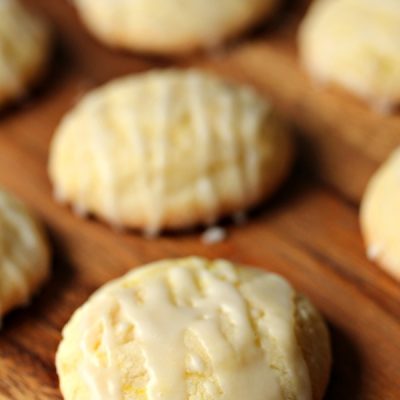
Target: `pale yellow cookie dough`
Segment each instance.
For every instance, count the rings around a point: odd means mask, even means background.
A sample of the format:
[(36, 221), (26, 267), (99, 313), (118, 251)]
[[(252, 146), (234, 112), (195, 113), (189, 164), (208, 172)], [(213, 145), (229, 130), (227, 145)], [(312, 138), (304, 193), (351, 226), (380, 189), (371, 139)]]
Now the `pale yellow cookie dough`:
[(286, 127), (277, 116), (272, 106), (251, 88), (226, 83), (217, 78), (198, 71), (167, 70), (147, 73), (118, 79), (88, 94), (62, 121), (51, 144), (49, 171), (58, 198), (73, 204), (77, 212), (94, 214), (116, 225), (142, 229), (149, 233), (156, 233), (163, 229), (178, 229), (200, 224), (212, 224), (222, 216), (244, 210), (271, 195), (287, 174), (292, 155), (291, 141)]
[(49, 247), (42, 226), (21, 201), (0, 188), (0, 318), (13, 308), (26, 304), (29, 300), (33, 293), (37, 291), (49, 274)]
[(50, 39), (49, 31), (47, 25), (40, 19), (22, 6), (18, 0), (0, 0), (0, 107), (18, 99), (26, 94), (30, 86), (35, 83), (43, 71), (48, 58)]
[(299, 43), (301, 58), (303, 63), (313, 77), (319, 81), (336, 83), (345, 87), (354, 93), (366, 99), (375, 107), (387, 109), (399, 103), (400, 99), (400, 1), (396, 0), (321, 0), (313, 2), (301, 26), (299, 36)]
[(392, 155), (378, 170), (369, 183), (362, 202), (361, 213), (361, 225), (367, 249), (367, 254), (369, 258), (379, 264), (394, 277), (400, 280), (400, 149), (397, 149)]
[(63, 338), (57, 353), (56, 361), (61, 387), (65, 400), (157, 400), (321, 400), (328, 380), (331, 360), (329, 336), (323, 320), (310, 302), (300, 295), (281, 276), (248, 267), (239, 266), (223, 260), (211, 261), (194, 257), (160, 261), (133, 271), (98, 290), (73, 316), (63, 331)]
[(73, 0), (83, 20), (94, 35), (104, 42), (114, 47), (153, 53), (166, 54), (172, 54), (186, 52), (201, 48), (205, 48), (217, 45), (226, 39), (239, 34), (253, 25), (262, 21), (274, 12), (281, 0), (192, 0), (188, 1), (170, 0), (137, 0), (133, 1), (119, 0)]

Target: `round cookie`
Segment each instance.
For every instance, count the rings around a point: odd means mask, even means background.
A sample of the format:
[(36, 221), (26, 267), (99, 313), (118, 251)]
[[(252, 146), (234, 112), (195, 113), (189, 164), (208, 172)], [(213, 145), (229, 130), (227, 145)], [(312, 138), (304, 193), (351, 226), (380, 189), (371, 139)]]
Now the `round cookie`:
[(300, 295), (281, 276), (233, 264), (224, 260), (210, 261), (194, 257), (161, 261), (133, 271), (101, 288), (75, 313), (63, 331), (63, 338), (55, 358), (64, 400), (94, 399), (181, 400), (287, 400), (292, 399), (321, 400), (328, 380), (331, 360), (329, 335), (323, 320), (310, 302)]
[(215, 46), (227, 39), (237, 35), (271, 15), (281, 0), (195, 0), (182, 2), (177, 0), (137, 0), (133, 1), (117, 0), (73, 0), (83, 20), (94, 35), (102, 41), (114, 47), (166, 55), (186, 52), (209, 47)]
[(400, 149), (398, 149), (391, 156), (379, 169), (370, 181), (366, 190), (362, 203), (360, 220), (363, 234), (367, 248), (367, 254), (370, 259), (375, 261), (394, 277), (400, 280)]
[(332, 82), (343, 86), (359, 96), (368, 100), (375, 108), (386, 110), (400, 102), (400, 2), (396, 0), (320, 0), (312, 3), (310, 9), (301, 26), (299, 36), (299, 44), (302, 62), (315, 79), (322, 82)]
[(0, 318), (13, 308), (26, 304), (34, 292), (38, 289), (49, 274), (49, 246), (42, 227), (38, 221), (30, 212), (23, 203), (4, 190), (0, 189)]
[(0, 0), (0, 107), (25, 95), (28, 89), (39, 77), (43, 71), (48, 58), (50, 39), (49, 31), (47, 25), (41, 20), (26, 9), (16, 0)]
[(243, 210), (254, 205), (271, 194), (286, 175), (289, 169), (292, 153), (291, 141), (287, 128), (276, 115), (272, 106), (250, 88), (226, 83), (205, 73), (193, 71), (166, 70), (118, 79), (88, 94), (61, 122), (51, 145), (49, 171), (57, 197), (74, 205), (78, 212), (95, 214), (115, 225), (142, 229), (150, 234), (165, 229), (185, 228), (200, 224), (212, 224), (220, 217)]

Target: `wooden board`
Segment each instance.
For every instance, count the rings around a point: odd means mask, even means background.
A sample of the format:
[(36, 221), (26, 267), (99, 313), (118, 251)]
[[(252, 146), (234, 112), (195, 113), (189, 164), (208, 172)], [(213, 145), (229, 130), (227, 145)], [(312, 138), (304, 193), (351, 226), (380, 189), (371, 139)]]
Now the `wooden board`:
[[(54, 355), (60, 339), (60, 331), (72, 313), (99, 286), (141, 264), (162, 258), (190, 255), (221, 257), (279, 272), (310, 297), (325, 315), (332, 334), (334, 361), (331, 383), (325, 399), (346, 400), (394, 400), (400, 398), (400, 307), (400, 286), (366, 260), (358, 226), (356, 202), (371, 171), (396, 143), (399, 132), (399, 114), (386, 118), (371, 113), (358, 101), (337, 90), (315, 91), (299, 68), (294, 49), (293, 31), (301, 11), (289, 7), (273, 30), (265, 29), (222, 52), (168, 62), (112, 52), (93, 41), (80, 25), (70, 5), (62, 0), (29, 0), (32, 5), (43, 10), (55, 23), (59, 37), (57, 55), (50, 77), (36, 95), (25, 104), (11, 109), (0, 116), (0, 183), (27, 201), (47, 223), (54, 254), (52, 278), (30, 306), (12, 313), (4, 319), (0, 335), (0, 399), (61, 399), (54, 364)], [(199, 239), (199, 232), (163, 236), (154, 240), (146, 240), (134, 232), (117, 233), (95, 220), (82, 220), (53, 201), (46, 171), (48, 147), (53, 131), (64, 112), (70, 108), (86, 90), (115, 76), (170, 65), (195, 65), (211, 69), (228, 77), (251, 82), (270, 95), (298, 127), (302, 143), (300, 160), (291, 179), (273, 201), (260, 207), (243, 227), (226, 224), (229, 235), (227, 241), (206, 247)], [(315, 169), (328, 185), (315, 178)]]

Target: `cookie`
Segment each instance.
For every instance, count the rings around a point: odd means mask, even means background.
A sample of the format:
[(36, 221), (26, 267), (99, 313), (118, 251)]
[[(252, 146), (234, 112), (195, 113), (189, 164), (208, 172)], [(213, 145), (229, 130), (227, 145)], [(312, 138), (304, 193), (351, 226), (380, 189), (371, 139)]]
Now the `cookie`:
[(188, 52), (201, 48), (213, 47), (227, 39), (236, 36), (271, 15), (281, 0), (207, 0), (198, 0), (181, 2), (177, 0), (137, 0), (133, 1), (117, 0), (73, 0), (82, 19), (93, 34), (102, 41), (111, 46), (130, 50), (167, 55)]
[(161, 230), (186, 228), (201, 224), (212, 224), (219, 218), (251, 207), (272, 194), (288, 172), (292, 154), (291, 140), (287, 128), (267, 101), (250, 88), (226, 83), (217, 78), (198, 71), (167, 70), (120, 78), (88, 94), (62, 121), (51, 144), (49, 171), (58, 199), (71, 203), (79, 213), (96, 215), (116, 226), (135, 228), (154, 234)]
[(99, 289), (73, 316), (63, 330), (63, 338), (57, 352), (56, 361), (61, 387), (65, 400), (102, 399), (225, 400), (284, 400), (291, 399), (314, 400), (322, 399), (329, 375), (331, 355), (328, 331), (320, 315), (307, 299), (300, 295), (280, 276), (221, 260), (213, 261), (193, 257), (160, 261), (133, 271)]
[(13, 308), (26, 304), (29, 300), (33, 293), (37, 291), (49, 274), (49, 246), (42, 227), (38, 221), (31, 213), (22, 202), (0, 188), (0, 318)]
[(362, 203), (360, 216), (361, 226), (367, 249), (367, 255), (373, 261), (375, 261), (394, 277), (400, 280), (400, 149), (398, 149), (391, 156), (379, 169), (370, 181), (365, 192)]
[(313, 2), (309, 11), (300, 29), (299, 40), (300, 53), (303, 64), (313, 77), (320, 82), (330, 82), (343, 86), (355, 94), (367, 100), (371, 105), (380, 110), (388, 110), (400, 102), (400, 2), (396, 0), (321, 0)]
[(26, 95), (30, 86), (34, 84), (42, 73), (45, 67), (48, 58), (50, 43), (50, 36), (48, 27), (43, 21), (29, 11), (16, 0), (0, 0), (0, 107), (1, 107)]

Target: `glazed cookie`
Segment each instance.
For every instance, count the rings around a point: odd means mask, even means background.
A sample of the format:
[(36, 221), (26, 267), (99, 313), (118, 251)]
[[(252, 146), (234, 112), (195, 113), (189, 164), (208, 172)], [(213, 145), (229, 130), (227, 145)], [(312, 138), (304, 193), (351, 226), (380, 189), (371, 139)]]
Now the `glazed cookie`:
[(38, 78), (43, 71), (48, 58), (50, 37), (47, 25), (41, 20), (27, 10), (16, 0), (0, 0), (0, 107), (25, 95), (28, 89)]
[(205, 48), (214, 46), (229, 38), (237, 35), (270, 16), (281, 0), (196, 0), (183, 2), (176, 0), (138, 0), (134, 1), (116, 0), (73, 0), (83, 20), (96, 37), (111, 46), (132, 50), (162, 54), (171, 54), (187, 52), (200, 48)]
[(98, 290), (73, 316), (63, 331), (63, 338), (57, 353), (56, 362), (62, 392), (66, 400), (114, 399), (213, 400), (290, 400), (321, 400), (328, 380), (331, 358), (329, 336), (323, 320), (310, 302), (300, 295), (280, 276), (251, 268), (235, 265), (223, 260), (211, 261), (199, 258), (186, 258), (158, 262), (133, 271)]
[(343, 86), (358, 95), (366, 99), (375, 107), (384, 110), (399, 103), (400, 99), (400, 0), (320, 0), (313, 3), (300, 29), (299, 43), (302, 62), (316, 80), (324, 82), (332, 82)]
[(138, 228), (154, 234), (163, 229), (178, 229), (200, 224), (212, 224), (220, 217), (243, 210), (254, 205), (271, 194), (286, 175), (291, 161), (291, 142), (286, 127), (275, 114), (272, 106), (250, 88), (226, 83), (202, 72), (170, 70), (148, 73), (119, 79), (87, 95), (61, 122), (51, 145), (49, 172), (59, 199), (72, 203), (78, 212), (95, 214), (117, 226)]
[(393, 155), (380, 168), (370, 181), (363, 199), (361, 210), (361, 224), (362, 230), (366, 244), (368, 257), (372, 260), (376, 261), (388, 272), (398, 279), (400, 279), (400, 148), (393, 153)]
[(29, 300), (31, 296), (39, 287), (47, 277), (49, 273), (49, 252), (48, 243), (42, 227), (36, 219), (27, 209), (24, 204), (8, 193), (0, 188), (0, 318), (6, 313), (15, 307), (26, 304)]

